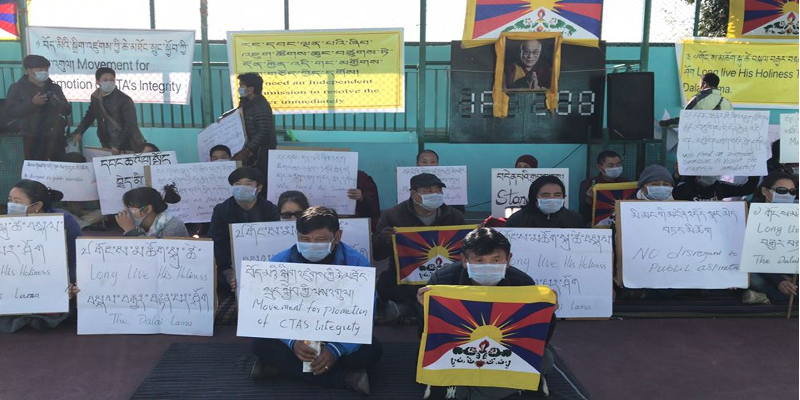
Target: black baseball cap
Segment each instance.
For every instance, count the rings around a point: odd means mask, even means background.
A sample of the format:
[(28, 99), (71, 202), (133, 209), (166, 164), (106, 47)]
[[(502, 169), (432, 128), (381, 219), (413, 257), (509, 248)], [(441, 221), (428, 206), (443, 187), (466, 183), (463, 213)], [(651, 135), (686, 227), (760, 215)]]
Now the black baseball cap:
[(424, 173), (413, 176), (410, 181), (410, 189), (415, 190), (422, 187), (428, 187), (437, 186), (443, 188), (447, 187), (438, 177), (432, 174), (428, 173)]

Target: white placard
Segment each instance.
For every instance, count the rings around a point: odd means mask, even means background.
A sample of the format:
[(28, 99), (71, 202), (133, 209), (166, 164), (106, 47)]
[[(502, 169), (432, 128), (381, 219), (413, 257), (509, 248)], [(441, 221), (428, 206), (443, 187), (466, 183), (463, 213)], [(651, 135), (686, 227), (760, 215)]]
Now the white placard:
[(291, 190), (297, 190), (304, 193), (312, 206), (326, 206), (334, 209), (341, 215), (355, 215), (356, 201), (348, 198), (347, 191), (356, 188), (358, 165), (358, 152), (352, 152), (297, 150), (269, 150), (268, 181), (268, 199), (276, 204), (281, 193)]
[(769, 111), (731, 111), (709, 110), (682, 110), (680, 117), (680, 127), (678, 149), (678, 162), (681, 175), (692, 176), (716, 176), (723, 175), (746, 176), (762, 176), (767, 174), (766, 164), (769, 142), (768, 138), (769, 120)]
[(81, 290), (77, 297), (78, 311), (78, 334), (167, 334), (212, 336), (214, 315), (214, 277), (213, 242), (209, 240), (165, 239), (80, 238), (76, 241), (77, 263), (77, 278)]
[(437, 176), (447, 187), (443, 189), (444, 199), (444, 203), (448, 205), (468, 205), (467, 166), (428, 166), (424, 167), (396, 167), (397, 185), (397, 194), (398, 204), (409, 199), (410, 193), (410, 181), (412, 177), (424, 173), (429, 173)]
[(69, 311), (69, 302), (67, 290), (69, 282), (66, 241), (63, 215), (51, 214), (21, 217), (0, 216), (0, 314), (64, 313)]
[[(276, 254), (293, 246), (297, 243), (296, 221), (277, 221), (269, 222), (230, 224), (230, 235), (232, 243), (232, 262), (235, 266), (235, 276), (241, 277), (241, 267), (243, 262), (252, 261), (267, 262)], [(371, 241), (370, 222), (368, 218), (338, 219), (342, 230), (342, 242), (352, 247), (371, 262)]]
[(235, 155), (244, 147), (246, 140), (245, 130), (241, 112), (238, 108), (236, 111), (222, 118), (204, 129), (198, 134), (197, 141), (199, 160), (202, 162), (210, 161), (210, 151), (214, 146), (221, 145), (227, 146), (231, 150), (231, 155)]
[(755, 203), (750, 205), (742, 257), (742, 272), (797, 274), (799, 261), (798, 250), (798, 220), (799, 214), (797, 204)]
[(800, 160), (800, 150), (798, 134), (798, 113), (794, 113), (790, 114), (780, 114), (780, 132), (781, 146), (779, 158), (781, 163), (798, 163)]
[(70, 28), (62, 27), (27, 27), (27, 46), (29, 54), (42, 55), (50, 61), (50, 78), (61, 87), (68, 101), (89, 102), (91, 94), (97, 89), (95, 71), (101, 67), (109, 67), (115, 70), (118, 88), (132, 98), (135, 103), (188, 104), (190, 97), (192, 64), (194, 55), (195, 31), (190, 31)]
[(243, 267), (243, 277), (236, 282), (242, 287), (240, 291), (237, 336), (370, 344), (372, 339), (373, 312), (375, 287), (375, 269), (371, 267), (359, 267), (313, 264), (258, 262), (244, 262)]
[(612, 255), (612, 234), (610, 229), (550, 229), (528, 228), (493, 228), (509, 239), (512, 253), (511, 265), (528, 274), (539, 285), (548, 285), (558, 294), (559, 308), (556, 312), (558, 318), (587, 318), (612, 317), (612, 276), (613, 272)]
[(149, 168), (150, 178), (150, 186), (162, 192), (165, 185), (175, 184), (181, 198), (180, 202), (169, 205), (170, 213), (185, 223), (201, 223), (210, 222), (214, 207), (231, 197), (230, 186), (227, 178), (236, 168), (236, 161), (219, 161), (200, 163), (165, 165), (154, 165)]
[(624, 286), (631, 288), (688, 288), (709, 289), (748, 288), (748, 275), (739, 270), (744, 239), (746, 213), (744, 202), (688, 202), (620, 201), (620, 211), (617, 215), (618, 226), (621, 232), (622, 266)]
[(113, 155), (111, 151), (107, 149), (85, 146), (83, 150), (83, 156), (86, 158), (87, 162), (92, 162), (94, 158), (107, 157)]
[(505, 218), (505, 211), (506, 207), (523, 207), (527, 204), (530, 185), (537, 179), (542, 176), (552, 175), (557, 177), (564, 183), (566, 192), (564, 194), (567, 199), (563, 207), (568, 207), (569, 199), (569, 168), (532, 168), (528, 169), (520, 168), (493, 168), (491, 171), (491, 182), (492, 204), (491, 206), (492, 216), (496, 218)]
[(174, 165), (178, 163), (176, 155), (174, 151), (160, 152), (132, 154), (93, 158), (93, 162), (101, 206), (102, 215), (114, 214), (124, 209), (122, 198), (125, 193), (132, 189), (146, 186), (144, 166), (166, 165)]
[(94, 201), (99, 199), (93, 166), (92, 162), (82, 163), (59, 162), (26, 160), (24, 162), (21, 175), (22, 179), (28, 179), (40, 182), (49, 188), (57, 190), (63, 193), (63, 201)]

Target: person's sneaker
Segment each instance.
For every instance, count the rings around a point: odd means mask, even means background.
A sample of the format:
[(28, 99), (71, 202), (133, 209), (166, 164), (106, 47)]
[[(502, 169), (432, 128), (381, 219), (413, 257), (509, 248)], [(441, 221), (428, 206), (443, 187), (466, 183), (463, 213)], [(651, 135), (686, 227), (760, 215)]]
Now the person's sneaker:
[(368, 373), (364, 370), (349, 370), (345, 372), (345, 380), (346, 386), (361, 395), (369, 395), (370, 391)]
[(261, 380), (281, 375), (281, 371), (274, 367), (266, 364), (261, 359), (257, 359), (253, 365), (251, 372), (251, 378), (254, 380)]
[(427, 385), (423, 397), (424, 400), (437, 400), (456, 399), (457, 390), (457, 386), (451, 386), (447, 387)]
[(756, 304), (769, 305), (770, 301), (766, 294), (748, 289), (749, 290), (745, 290), (742, 296), (742, 302), (745, 304)]
[(540, 379), (540, 390), (541, 394), (545, 396), (549, 396), (549, 389), (545, 378), (543, 374)]

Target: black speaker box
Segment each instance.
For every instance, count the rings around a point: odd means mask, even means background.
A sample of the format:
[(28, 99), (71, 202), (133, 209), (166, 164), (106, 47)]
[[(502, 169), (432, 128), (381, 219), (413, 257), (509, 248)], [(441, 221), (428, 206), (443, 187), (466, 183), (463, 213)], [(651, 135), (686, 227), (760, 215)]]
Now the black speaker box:
[(650, 72), (628, 72), (624, 73), (612, 73), (607, 75), (607, 124), (610, 140), (636, 140), (653, 139), (654, 129), (654, 74)]

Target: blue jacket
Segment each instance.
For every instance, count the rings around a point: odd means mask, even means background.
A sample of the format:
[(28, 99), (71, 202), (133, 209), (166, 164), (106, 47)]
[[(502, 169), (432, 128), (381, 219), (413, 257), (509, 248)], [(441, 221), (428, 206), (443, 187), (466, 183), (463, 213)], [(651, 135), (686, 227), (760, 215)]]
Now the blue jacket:
[[(340, 242), (336, 247), (332, 255), (321, 261), (320, 264), (351, 266), (369, 267), (369, 261), (355, 249), (345, 244)], [(273, 256), (269, 261), (273, 262), (311, 263), (302, 256), (297, 249), (296, 244), (291, 247)], [(337, 360), (342, 356), (351, 354), (357, 351), (362, 344), (326, 342), (325, 345)], [(280, 339), (292, 350), (295, 340), (291, 339)]]

